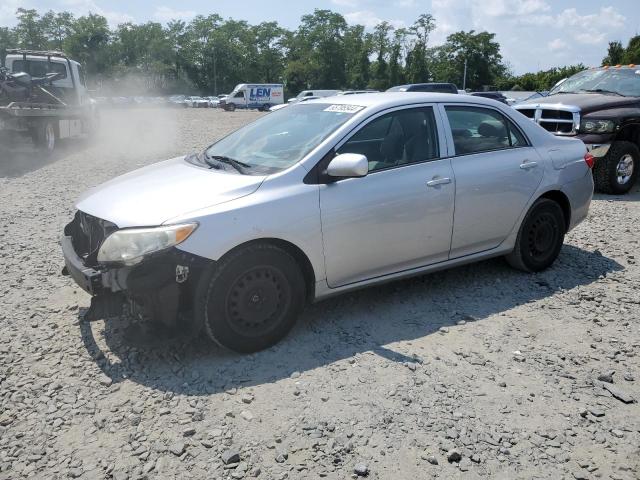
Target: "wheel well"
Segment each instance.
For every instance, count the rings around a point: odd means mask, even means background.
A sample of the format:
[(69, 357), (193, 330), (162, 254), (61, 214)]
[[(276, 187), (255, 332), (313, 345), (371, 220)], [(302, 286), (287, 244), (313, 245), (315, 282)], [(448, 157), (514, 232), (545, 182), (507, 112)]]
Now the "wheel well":
[(543, 194), (540, 198), (546, 198), (554, 201), (560, 205), (562, 209), (565, 221), (565, 226), (568, 231), (571, 219), (571, 208), (569, 200), (567, 196), (563, 192), (556, 190), (552, 190), (554, 191), (549, 191)]
[(315, 275), (312, 264), (305, 253), (293, 243), (284, 240), (273, 238), (263, 238), (254, 240), (238, 245), (225, 255), (236, 250), (245, 248), (252, 245), (261, 244), (267, 244), (275, 246), (287, 252), (293, 257), (300, 268), (305, 279), (307, 299), (310, 301), (314, 298), (315, 292)]
[(616, 137), (616, 141), (628, 141), (633, 143), (640, 148), (640, 124), (630, 125), (625, 127), (620, 131)]

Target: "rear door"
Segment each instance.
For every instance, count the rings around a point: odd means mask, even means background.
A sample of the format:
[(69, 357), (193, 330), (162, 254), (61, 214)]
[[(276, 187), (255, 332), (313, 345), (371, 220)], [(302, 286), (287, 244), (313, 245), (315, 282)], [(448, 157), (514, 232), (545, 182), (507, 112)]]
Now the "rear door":
[(456, 181), (455, 212), (450, 258), (455, 258), (495, 248), (509, 235), (530, 199), (537, 189), (543, 177), (544, 163), (517, 125), (496, 109), (486, 106), (453, 104), (442, 106), (445, 120), (449, 123), (450, 144), (455, 148), (451, 162)]

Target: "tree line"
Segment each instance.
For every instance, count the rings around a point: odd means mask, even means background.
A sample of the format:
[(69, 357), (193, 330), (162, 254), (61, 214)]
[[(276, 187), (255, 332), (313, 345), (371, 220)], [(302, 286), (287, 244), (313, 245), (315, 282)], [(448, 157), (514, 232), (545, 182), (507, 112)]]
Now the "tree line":
[[(436, 19), (428, 13), (422, 14), (408, 28), (396, 28), (385, 20), (369, 31), (363, 25), (349, 25), (341, 14), (328, 10), (318, 9), (302, 17), (296, 30), (285, 29), (276, 22), (262, 22), (254, 26), (243, 20), (225, 19), (217, 14), (196, 16), (192, 21), (172, 20), (165, 25), (155, 22), (137, 24), (128, 22), (111, 29), (105, 17), (95, 14), (76, 17), (70, 13), (49, 11), (42, 14), (33, 9), (19, 8), (16, 12), (17, 24), (14, 28), (0, 27), (0, 55), (4, 58), (6, 49), (13, 47), (43, 50), (62, 50), (85, 66), (91, 87), (105, 94), (121, 90), (154, 94), (190, 93), (196, 90), (203, 94), (228, 93), (236, 84), (245, 82), (284, 83), (288, 94), (311, 88), (338, 89), (385, 89), (393, 85), (431, 81), (455, 83), (461, 89), (466, 62), (466, 87), (473, 90), (489, 87), (501, 89), (546, 90), (559, 80), (584, 68), (581, 64), (516, 77), (512, 75), (493, 33), (473, 30), (451, 33), (442, 45), (433, 46), (429, 39), (436, 26)], [(640, 37), (635, 37), (626, 50), (617, 42), (610, 44), (608, 56), (633, 61), (640, 52)]]

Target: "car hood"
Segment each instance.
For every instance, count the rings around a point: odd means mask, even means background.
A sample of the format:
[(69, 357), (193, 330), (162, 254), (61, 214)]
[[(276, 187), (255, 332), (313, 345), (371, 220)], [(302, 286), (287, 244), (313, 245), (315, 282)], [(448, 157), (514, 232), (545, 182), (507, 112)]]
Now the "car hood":
[(558, 94), (550, 95), (545, 97), (528, 100), (518, 103), (517, 107), (528, 105), (555, 105), (574, 106), (579, 108), (584, 113), (611, 108), (617, 108), (640, 103), (640, 99), (636, 97), (623, 97), (609, 94), (585, 93), (578, 93), (574, 94)]
[(264, 179), (264, 176), (243, 175), (231, 172), (200, 167), (187, 162), (184, 157), (178, 157), (139, 169), (115, 178), (84, 193), (76, 203), (78, 209), (93, 216), (115, 223), (120, 228), (139, 226), (153, 226), (162, 224), (173, 218), (197, 210), (233, 200), (250, 194), (256, 191)]

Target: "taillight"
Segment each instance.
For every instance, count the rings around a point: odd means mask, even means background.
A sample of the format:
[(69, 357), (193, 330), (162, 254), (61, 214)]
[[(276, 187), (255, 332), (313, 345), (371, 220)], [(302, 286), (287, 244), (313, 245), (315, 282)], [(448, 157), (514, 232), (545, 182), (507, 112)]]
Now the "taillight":
[(590, 169), (592, 169), (595, 163), (596, 159), (591, 153), (587, 152), (584, 156), (584, 160), (587, 165)]

